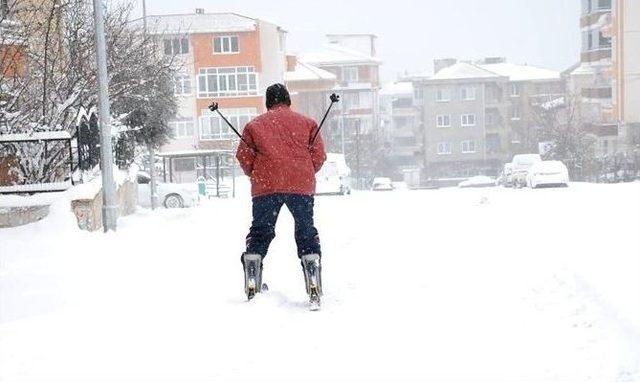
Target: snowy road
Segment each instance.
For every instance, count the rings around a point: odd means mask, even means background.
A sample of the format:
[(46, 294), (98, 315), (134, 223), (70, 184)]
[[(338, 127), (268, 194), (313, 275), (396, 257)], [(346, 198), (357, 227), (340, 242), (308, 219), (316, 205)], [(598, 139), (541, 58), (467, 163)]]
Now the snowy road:
[(119, 232), (107, 235), (77, 231), (69, 211), (55, 209), (49, 219), (26, 227), (0, 230), (0, 380), (277, 380), (481, 380), (640, 381), (640, 183), (616, 185), (573, 184), (569, 189), (517, 190), (497, 188), (469, 190), (450, 189), (380, 193), (362, 192), (346, 197), (318, 197), (316, 205), (317, 224), (322, 238), (325, 294), (322, 312), (307, 312), (303, 280), (292, 237), (293, 223), (288, 211), (283, 213), (264, 269), (271, 291), (248, 304), (243, 294), (240, 255), (249, 221), (249, 198), (213, 201), (194, 209), (147, 211), (120, 220)]

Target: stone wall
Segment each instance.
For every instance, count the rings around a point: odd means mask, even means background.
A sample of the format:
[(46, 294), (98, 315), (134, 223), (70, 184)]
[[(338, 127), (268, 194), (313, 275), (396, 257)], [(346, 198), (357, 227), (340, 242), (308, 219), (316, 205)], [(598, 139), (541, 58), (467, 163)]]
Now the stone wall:
[[(91, 231), (95, 231), (102, 228), (102, 205), (103, 201), (101, 189), (93, 199), (79, 199), (71, 201), (71, 207), (78, 221), (78, 225), (80, 229)], [(134, 213), (137, 205), (137, 184), (133, 182), (127, 181), (118, 187), (117, 194), (119, 212), (119, 216), (126, 216)]]
[(49, 205), (41, 205), (39, 206), (13, 207), (6, 207), (0, 208), (0, 228), (15, 227), (35, 222), (41, 220), (49, 214)]

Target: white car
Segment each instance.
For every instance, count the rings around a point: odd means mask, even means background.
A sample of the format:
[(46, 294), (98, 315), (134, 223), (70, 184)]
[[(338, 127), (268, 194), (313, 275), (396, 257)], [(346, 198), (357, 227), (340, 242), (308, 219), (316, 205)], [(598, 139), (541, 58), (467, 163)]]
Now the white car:
[(569, 182), (569, 176), (567, 167), (561, 161), (542, 161), (533, 164), (529, 171), (527, 178), (527, 185), (532, 188), (536, 188), (540, 186), (562, 186), (567, 187)]
[(535, 163), (543, 161), (539, 154), (520, 154), (513, 157), (512, 166), (512, 179), (513, 187), (522, 187), (526, 186), (527, 182), (527, 177), (530, 169)]
[(349, 182), (350, 169), (347, 165), (343, 154), (327, 153), (327, 159), (320, 170), (316, 175), (316, 194), (319, 195), (326, 194), (343, 195), (351, 193), (351, 188)]
[(496, 180), (490, 177), (486, 176), (475, 176), (459, 183), (457, 187), (464, 188), (472, 188), (491, 187), (496, 186)]
[[(199, 202), (199, 198), (196, 184), (188, 184), (166, 183), (156, 181), (157, 186), (158, 202), (167, 208), (179, 208), (196, 206)], [(150, 207), (151, 203), (150, 198), (150, 176), (144, 172), (139, 172), (137, 176), (138, 190), (138, 204), (144, 207)]]
[(394, 188), (392, 182), (390, 178), (382, 177), (377, 177), (379, 178), (374, 178), (372, 186), (372, 191), (392, 191)]

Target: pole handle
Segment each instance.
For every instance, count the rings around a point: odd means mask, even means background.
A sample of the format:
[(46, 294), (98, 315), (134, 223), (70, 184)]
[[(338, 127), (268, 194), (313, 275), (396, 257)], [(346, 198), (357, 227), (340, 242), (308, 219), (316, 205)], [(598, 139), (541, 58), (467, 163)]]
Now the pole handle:
[(333, 93), (329, 96), (331, 102), (321, 121), (321, 122), (316, 131), (313, 137), (309, 142), (309, 146), (313, 146), (318, 135), (330, 111), (334, 104), (339, 102), (340, 100), (340, 96), (335, 93)]

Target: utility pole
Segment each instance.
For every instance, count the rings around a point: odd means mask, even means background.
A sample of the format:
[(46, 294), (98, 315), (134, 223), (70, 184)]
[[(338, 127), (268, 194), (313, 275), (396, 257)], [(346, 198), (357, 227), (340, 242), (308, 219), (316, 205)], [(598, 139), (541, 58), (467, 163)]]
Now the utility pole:
[(93, 0), (95, 29), (95, 37), (98, 77), (99, 116), (100, 126), (100, 154), (103, 198), (102, 215), (104, 232), (115, 231), (117, 227), (118, 210), (116, 192), (113, 173), (113, 157), (111, 136), (110, 115), (110, 110), (108, 90), (108, 80), (105, 41), (104, 19), (102, 1), (100, 0)]
[[(155, 162), (155, 149), (152, 143), (148, 143), (149, 164), (150, 186), (150, 197), (151, 209), (153, 210), (157, 207), (158, 203), (157, 183), (156, 179)], [(143, 20), (143, 30), (144, 38), (146, 41), (147, 35), (147, 25), (146, 0), (142, 0)]]

